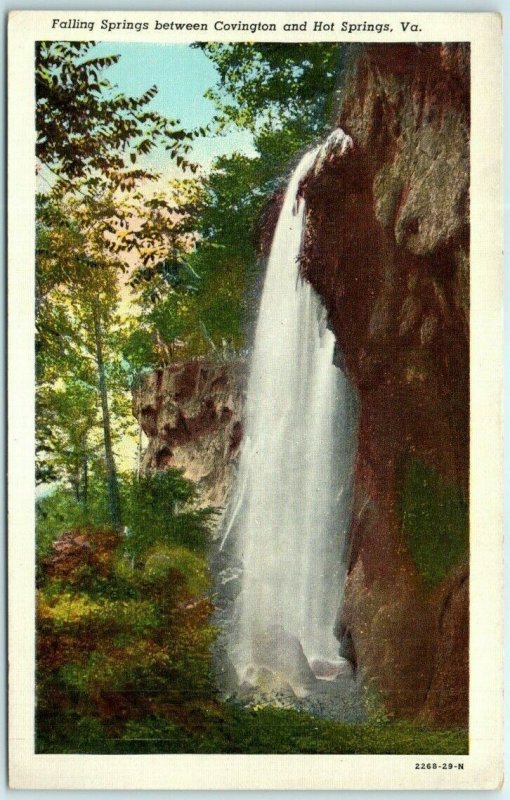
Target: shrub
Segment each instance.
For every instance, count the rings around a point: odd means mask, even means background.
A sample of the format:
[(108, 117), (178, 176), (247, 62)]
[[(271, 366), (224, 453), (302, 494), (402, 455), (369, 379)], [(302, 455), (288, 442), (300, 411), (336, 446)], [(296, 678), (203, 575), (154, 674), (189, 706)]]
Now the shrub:
[(197, 509), (192, 506), (196, 498), (196, 491), (194, 485), (184, 477), (182, 471), (173, 469), (146, 474), (138, 479), (134, 476), (127, 484), (127, 500), (124, 512), (124, 517), (129, 533), (125, 543), (126, 550), (138, 558), (155, 544), (180, 545), (189, 549), (204, 552), (209, 535), (209, 525), (212, 513), (212, 509)]
[(159, 545), (149, 551), (143, 569), (143, 579), (150, 584), (162, 584), (167, 585), (172, 576), (179, 575), (185, 576), (186, 587), (192, 596), (204, 596), (209, 586), (209, 578), (207, 562), (204, 556), (197, 554), (182, 546)]

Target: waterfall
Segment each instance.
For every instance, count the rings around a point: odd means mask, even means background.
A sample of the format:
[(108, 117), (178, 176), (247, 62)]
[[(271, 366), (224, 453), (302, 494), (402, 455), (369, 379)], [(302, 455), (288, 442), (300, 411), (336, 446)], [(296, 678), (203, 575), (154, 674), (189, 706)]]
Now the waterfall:
[(298, 264), (305, 225), (305, 202), (299, 195), (299, 184), (319, 158), (333, 145), (345, 149), (353, 144), (341, 131), (335, 131), (323, 146), (305, 153), (290, 179), (273, 239), (260, 305), (247, 390), (244, 440), (240, 457), (235, 495), (224, 537), (242, 565), (241, 590), (235, 604), (235, 620), (230, 638), (230, 656), (240, 674), (250, 663), (257, 662), (256, 643), (270, 631), (272, 639), (299, 641), (310, 664), (315, 659), (337, 661), (339, 644), (334, 635), (335, 619), (341, 599), (344, 578), (342, 557), (350, 510), (350, 492), (355, 422), (355, 405), (352, 390), (341, 370), (333, 365), (335, 338), (327, 326), (326, 312), (312, 287), (300, 277)]

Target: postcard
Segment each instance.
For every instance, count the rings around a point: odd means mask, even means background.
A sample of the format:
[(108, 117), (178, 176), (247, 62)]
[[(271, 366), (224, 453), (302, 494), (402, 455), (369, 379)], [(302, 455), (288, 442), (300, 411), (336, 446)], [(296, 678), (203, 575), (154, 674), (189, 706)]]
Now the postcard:
[(501, 17), (488, 13), (196, 12), (12, 11), (9, 22), (9, 546), (10, 784), (15, 789), (496, 789), (502, 785), (502, 162)]

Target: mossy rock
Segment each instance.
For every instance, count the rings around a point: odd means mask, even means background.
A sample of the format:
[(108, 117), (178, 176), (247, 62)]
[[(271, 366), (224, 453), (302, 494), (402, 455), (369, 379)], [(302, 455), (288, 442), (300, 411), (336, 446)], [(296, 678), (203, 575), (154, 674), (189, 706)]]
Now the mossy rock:
[(469, 528), (468, 503), (461, 488), (443, 478), (439, 472), (419, 459), (411, 459), (404, 467), (402, 479), (401, 500), (401, 523), (407, 546), (413, 560), (427, 587), (435, 586), (468, 554), (469, 544)]
[(206, 559), (183, 547), (162, 545), (151, 550), (146, 559), (143, 571), (143, 579), (149, 583), (160, 584), (171, 579), (177, 572), (185, 578), (187, 588), (192, 595), (201, 596), (205, 594), (209, 586), (209, 574)]

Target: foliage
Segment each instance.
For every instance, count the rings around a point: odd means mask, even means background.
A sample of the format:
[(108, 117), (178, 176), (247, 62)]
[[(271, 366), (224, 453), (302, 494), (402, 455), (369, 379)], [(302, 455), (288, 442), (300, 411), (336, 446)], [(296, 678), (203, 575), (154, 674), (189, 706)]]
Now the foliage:
[[(178, 472), (162, 481), (148, 478), (140, 488), (128, 479), (121, 484), (127, 516), (134, 527), (154, 503), (148, 525), (154, 524), (157, 530), (137, 539), (136, 558), (132, 557), (131, 539), (137, 536), (136, 530), (122, 536), (111, 528), (91, 526), (68, 529), (69, 520), (76, 519), (79, 505), (70, 497), (66, 508), (63, 489), (40, 502), (39, 515), (45, 512), (45, 530), (39, 545), (37, 621), (37, 727), (42, 749), (50, 748), (72, 715), (77, 723), (70, 742), (101, 742), (104, 730), (113, 739), (121, 737), (125, 726), (153, 714), (182, 721), (194, 715), (194, 703), (208, 703), (214, 694), (210, 649), (215, 633), (210, 624), (212, 605), (208, 597), (209, 581), (206, 557), (196, 551), (197, 541), (203, 548), (206, 531), (205, 517), (196, 516), (193, 529), (193, 509), (187, 508), (195, 493)], [(171, 544), (172, 538), (184, 543), (188, 537), (191, 546)], [(50, 520), (55, 525), (49, 542)], [(127, 728), (126, 735), (131, 737), (133, 728)], [(164, 494), (168, 489), (170, 500)]]
[(257, 272), (257, 224), (263, 205), (275, 187), (275, 172), (267, 167), (262, 158), (254, 159), (236, 154), (228, 158), (220, 158), (205, 184), (208, 201), (200, 219), (198, 243), (195, 250), (188, 259), (194, 272), (200, 277), (187, 305), (187, 327), (190, 335), (194, 329), (194, 346), (200, 352), (206, 352), (213, 348), (239, 349), (243, 347), (250, 310), (249, 288)]
[[(39, 499), (36, 508), (36, 559), (38, 566), (47, 557), (58, 535), (68, 528), (75, 529), (87, 524), (87, 515), (83, 506), (71, 491), (59, 486), (55, 490)], [(90, 514), (90, 505), (88, 510)]]
[(66, 182), (86, 178), (90, 187), (97, 189), (108, 180), (121, 187), (128, 185), (131, 180), (152, 179), (156, 176), (151, 170), (134, 168), (138, 158), (149, 154), (158, 146), (164, 146), (182, 167), (189, 165), (181, 153), (188, 151), (192, 133), (184, 130), (176, 120), (168, 119), (147, 107), (158, 92), (154, 85), (137, 98), (124, 96), (105, 75), (105, 71), (119, 61), (119, 55), (94, 56), (94, 42), (42, 42), (36, 44), (36, 152), (39, 160)]
[[(206, 558), (194, 548), (174, 544), (152, 543), (133, 560), (125, 548), (126, 538), (106, 527), (82, 527), (69, 530), (67, 526), (79, 507), (68, 492), (70, 504), (65, 511), (63, 489), (40, 502), (46, 509), (45, 549), (40, 548), (37, 632), (37, 752), (126, 754), (133, 753), (412, 753), (460, 754), (468, 751), (467, 733), (462, 730), (436, 730), (413, 724), (381, 720), (367, 724), (348, 724), (325, 720), (298, 711), (265, 707), (253, 710), (220, 703), (215, 692), (210, 650), (216, 631), (211, 627)], [(172, 513), (177, 521), (184, 513), (178, 504), (192, 502), (193, 490), (177, 472), (161, 482), (158, 478), (145, 484), (150, 503), (155, 502), (161, 516)], [(126, 508), (131, 508), (145, 496), (144, 490), (129, 498), (131, 484), (127, 480), (122, 487)], [(56, 520), (51, 547), (47, 545), (49, 519)], [(93, 505), (101, 516), (100, 504)]]
[(112, 405), (127, 407), (115, 366), (117, 343), (121, 328), (118, 312), (117, 262), (102, 245), (103, 233), (95, 227), (87, 204), (75, 198), (58, 200), (54, 195), (38, 199), (36, 281), (37, 311), (36, 319), (37, 420), (37, 476), (39, 480), (64, 479), (74, 486), (76, 497), (86, 505), (89, 473), (99, 455), (102, 431), (104, 460), (111, 494), (111, 519), (118, 518), (116, 472), (112, 448), (114, 432), (111, 420)]
[[(80, 380), (69, 379), (66, 383), (63, 382), (50, 393), (48, 386), (41, 386), (38, 395), (37, 412), (38, 426), (37, 431), (38, 437), (36, 475), (38, 483), (65, 475), (75, 489), (76, 497), (80, 497), (82, 475), (85, 459), (96, 456), (96, 450), (89, 440), (90, 431), (98, 424), (98, 413), (95, 387)], [(51, 458), (46, 457), (51, 453)]]
[(206, 592), (209, 579), (206, 559), (185, 547), (161, 545), (150, 549), (145, 559), (143, 571), (143, 580), (151, 585), (160, 584), (165, 584), (173, 574), (180, 573), (186, 575), (189, 589), (193, 595), (201, 596)]
[(200, 185), (191, 183), (186, 188), (190, 199), (181, 198), (182, 222), (194, 227), (195, 235), (181, 251), (137, 271), (134, 280), (137, 286), (149, 279), (142, 293), (144, 330), (153, 332), (153, 354), (164, 363), (199, 356), (224, 355), (242, 350), (255, 305), (250, 292), (260, 268), (258, 264), (259, 222), (262, 210), (277, 189), (281, 188), (296, 156), (330, 126), (341, 52), (339, 45), (221, 44), (199, 44), (218, 70), (219, 83), (206, 94), (216, 104), (218, 132), (232, 125), (252, 131), (257, 155), (250, 157), (237, 153), (217, 160), (208, 176), (202, 178)]
[(389, 723), (380, 725), (343, 723), (315, 718), (303, 713), (291, 710), (263, 708), (257, 711), (231, 712), (228, 729), (230, 752), (267, 753), (365, 753), (383, 754), (414, 753), (466, 753), (468, 744), (466, 732), (461, 730), (445, 731), (436, 731), (408, 723)]
[[(192, 554), (203, 555), (208, 541), (210, 526), (214, 512), (210, 509), (196, 509), (196, 489), (192, 482), (186, 479), (180, 470), (169, 469), (150, 473), (138, 477), (131, 474), (119, 474), (119, 487), (122, 503), (125, 510), (125, 526), (126, 534), (119, 542), (122, 551), (130, 556), (142, 554), (146, 557), (158, 546), (163, 554), (166, 547), (174, 548), (177, 554), (181, 546)], [(36, 510), (36, 542), (38, 561), (43, 562), (55, 546), (55, 542), (67, 531), (105, 529), (109, 523), (108, 500), (104, 478), (100, 473), (91, 476), (88, 489), (88, 502), (86, 508), (75, 496), (72, 490), (61, 485), (38, 500)], [(99, 546), (97, 535), (86, 552)], [(65, 537), (59, 545), (60, 550), (66, 543)], [(53, 564), (57, 563), (53, 552)]]
[(258, 130), (261, 126), (285, 128), (290, 123), (302, 137), (311, 132), (320, 133), (331, 119), (334, 94), (337, 85), (342, 53), (341, 47), (336, 43), (293, 44), (269, 43), (206, 43), (200, 45), (214, 62), (220, 77), (219, 86), (208, 91), (208, 96), (214, 100), (220, 112), (220, 121), (224, 125), (231, 121), (240, 126)]
[(448, 482), (434, 469), (418, 459), (412, 459), (406, 466), (404, 473), (401, 494), (401, 509), (402, 529), (412, 557), (427, 586), (431, 587), (439, 583), (458, 562), (467, 555), (469, 543), (468, 504), (461, 488)]
[[(102, 634), (114, 635), (118, 630), (139, 633), (145, 632), (157, 626), (158, 621), (154, 606), (149, 601), (131, 600), (113, 601), (108, 599), (94, 600), (85, 594), (73, 594), (69, 592), (62, 592), (57, 597), (49, 598), (42, 595), (38, 605), (38, 617), (41, 627), (50, 626), (55, 633), (76, 632), (83, 631), (90, 635), (98, 636)], [(80, 580), (81, 576), (73, 576), (75, 580)]]
[[(116, 271), (129, 269), (129, 283), (139, 294), (142, 315), (128, 322), (121, 362), (128, 385), (145, 369), (179, 359), (241, 349), (254, 304), (248, 294), (257, 270), (257, 222), (264, 204), (279, 185), (293, 158), (329, 125), (341, 52), (338, 45), (200, 44), (219, 72), (219, 84), (208, 93), (217, 105), (219, 129), (232, 124), (252, 130), (259, 155), (253, 159), (238, 154), (218, 160), (211, 174), (201, 180), (174, 181), (165, 192), (141, 192), (141, 182), (156, 175), (133, 167), (136, 161), (157, 147), (166, 146), (180, 166), (196, 132), (184, 132), (174, 120), (165, 120), (149, 109), (155, 86), (139, 98), (124, 97), (111, 83), (106, 75), (119, 56), (96, 57), (90, 43), (40, 43), (37, 50), (38, 153), (42, 162), (65, 181), (67, 196), (63, 205), (61, 190), (40, 198), (38, 217), (38, 306), (42, 306), (38, 319), (41, 360), (51, 361), (52, 346), (70, 358), (69, 345), (75, 337), (72, 315), (52, 298), (52, 289), (85, 277), (89, 263), (108, 261)], [(40, 480), (58, 477), (59, 470), (47, 459), (41, 459)], [(53, 428), (42, 415), (38, 429), (49, 434)], [(58, 441), (53, 449), (65, 450), (67, 443)], [(40, 410), (53, 402), (50, 391)], [(127, 266), (136, 252), (136, 269)]]
[(196, 496), (196, 490), (193, 484), (184, 477), (180, 470), (168, 469), (143, 475), (139, 478), (133, 477), (127, 479), (127, 496), (125, 506), (125, 519), (129, 534), (124, 544), (126, 551), (137, 557), (153, 545), (181, 545), (194, 551), (203, 552), (207, 541), (212, 511), (208, 509), (198, 509), (193, 506)]
[(155, 347), (154, 337), (150, 329), (142, 323), (127, 326), (125, 341), (121, 344), (121, 361), (122, 367), (127, 374), (130, 386), (134, 386), (144, 373), (153, 371), (160, 363)]
[[(38, 499), (36, 505), (36, 547), (37, 563), (42, 564), (50, 552), (56, 540), (66, 531), (90, 528), (107, 529), (110, 522), (109, 518), (108, 499), (105, 480), (100, 467), (90, 477), (88, 488), (87, 504), (76, 498), (75, 492), (65, 485), (59, 484), (53, 485), (51, 490)], [(121, 474), (120, 479), (120, 489), (123, 503), (127, 502), (125, 482)]]
[[(126, 270), (121, 248), (127, 253), (136, 245), (146, 266), (136, 272), (133, 280), (143, 273), (152, 294), (161, 290), (154, 277), (162, 271), (157, 264), (152, 273), (149, 262), (158, 262), (164, 253), (169, 260), (188, 247), (189, 223), (180, 218), (171, 221), (165, 204), (154, 211), (151, 206), (142, 213), (132, 206), (142, 197), (114, 203), (68, 196), (62, 199), (52, 193), (37, 197), (37, 331), (36, 344), (38, 391), (38, 480), (66, 479), (78, 487), (83, 478), (82, 471), (86, 455), (89, 468), (99, 452), (99, 442), (93, 431), (108, 423), (114, 446), (117, 429), (125, 433), (131, 414), (127, 393), (140, 371), (158, 363), (155, 336), (134, 314), (127, 319), (120, 314), (121, 286), (118, 275)], [(108, 420), (105, 419), (104, 399), (108, 405)], [(135, 216), (137, 225), (128, 227)]]

